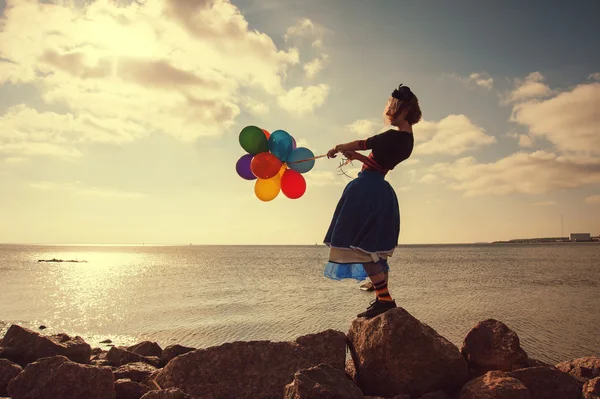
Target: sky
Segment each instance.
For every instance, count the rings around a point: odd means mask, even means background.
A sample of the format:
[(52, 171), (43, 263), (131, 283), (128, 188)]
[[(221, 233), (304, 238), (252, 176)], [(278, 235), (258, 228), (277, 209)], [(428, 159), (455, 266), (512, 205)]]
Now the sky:
[(424, 119), (414, 126), (415, 146), (412, 156), (386, 176), (398, 195), (401, 215), (400, 244), (489, 242), (517, 238), (560, 236), (579, 232), (600, 233), (600, 29), (600, 2), (587, 0), (531, 2), (356, 0), (140, 0), (136, 1), (30, 0), (0, 0), (0, 243), (115, 244), (254, 244), (299, 245), (321, 243), (344, 187), (360, 170), (356, 162), (339, 173), (339, 159), (317, 159), (314, 169), (304, 175), (308, 190), (295, 201), (282, 195), (267, 203), (256, 199), (253, 182), (241, 179), (234, 166), (244, 152), (237, 138), (245, 125), (289, 132), (299, 144), (320, 155), (337, 144), (373, 136), (384, 128), (382, 114), (388, 96), (401, 83), (410, 87), (419, 99)]

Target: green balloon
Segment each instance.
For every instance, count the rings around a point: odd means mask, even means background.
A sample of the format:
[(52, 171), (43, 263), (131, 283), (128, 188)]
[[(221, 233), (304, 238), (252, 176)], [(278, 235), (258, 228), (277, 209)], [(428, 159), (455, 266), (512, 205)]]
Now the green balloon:
[(240, 132), (239, 139), (240, 144), (244, 150), (250, 154), (256, 154), (269, 151), (268, 142), (265, 133), (259, 127), (253, 126), (247, 126)]

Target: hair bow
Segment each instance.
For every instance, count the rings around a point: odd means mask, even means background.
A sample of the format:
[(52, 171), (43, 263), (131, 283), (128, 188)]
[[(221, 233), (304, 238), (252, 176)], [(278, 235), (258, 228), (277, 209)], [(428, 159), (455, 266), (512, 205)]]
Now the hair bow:
[(392, 96), (393, 97), (399, 100), (411, 100), (414, 96), (414, 95), (408, 86), (403, 86), (403, 84), (400, 84), (398, 88), (393, 91)]

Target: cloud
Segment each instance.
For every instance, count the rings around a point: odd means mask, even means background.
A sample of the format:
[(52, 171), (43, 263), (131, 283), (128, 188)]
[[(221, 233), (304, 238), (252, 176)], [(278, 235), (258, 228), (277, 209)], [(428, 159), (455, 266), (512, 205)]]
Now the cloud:
[(297, 19), (297, 22), (292, 26), (288, 28), (284, 37), (286, 42), (291, 42), (301, 45), (308, 40), (311, 43), (310, 48), (318, 54), (314, 59), (304, 64), (303, 68), (308, 79), (313, 79), (322, 70), (328, 65), (329, 56), (326, 52), (324, 44), (324, 36), (326, 32), (326, 29), (307, 18)]
[(300, 116), (311, 113), (325, 102), (330, 90), (329, 86), (325, 84), (318, 84), (320, 85), (306, 87), (306, 88), (298, 86), (279, 96), (278, 102), (281, 107), (293, 115)]
[(533, 146), (534, 142), (532, 137), (528, 135), (520, 134), (513, 132), (507, 134), (507, 136), (512, 138), (517, 139), (520, 147), (528, 148)]
[(592, 204), (600, 204), (600, 195), (591, 195), (593, 196), (586, 197), (584, 200), (585, 203)]
[(245, 108), (246, 108), (252, 113), (256, 115), (265, 115), (269, 113), (270, 109), (269, 105), (256, 99), (252, 97), (246, 97), (243, 99)]
[(593, 80), (600, 80), (600, 72), (595, 72), (597, 73), (593, 73), (588, 76), (588, 79)]
[(489, 90), (493, 89), (494, 83), (494, 79), (490, 75), (485, 72), (481, 72), (479, 73), (471, 73), (468, 77), (463, 77), (455, 74), (449, 75), (452, 77), (464, 83), (467, 87), (474, 88), (480, 87)]
[(284, 37), (285, 41), (290, 41), (295, 38), (302, 39), (308, 39), (312, 42), (312, 46), (317, 48), (322, 46), (323, 42), (323, 37), (325, 33), (325, 29), (321, 26), (313, 22), (307, 18), (298, 19), (296, 23), (288, 28)]
[(101, 188), (93, 186), (88, 186), (79, 181), (75, 182), (61, 183), (46, 181), (42, 181), (36, 182), (29, 183), (29, 186), (34, 189), (46, 191), (65, 191), (80, 195), (110, 198), (123, 198), (130, 199), (143, 197), (143, 194), (135, 192), (129, 192), (121, 191), (110, 188)]
[(422, 183), (430, 184), (435, 183), (440, 181), (439, 177), (437, 175), (429, 173), (429, 174), (424, 175), (420, 180), (419, 178), (419, 182)]
[(525, 194), (541, 194), (564, 189), (571, 189), (600, 183), (600, 158), (588, 157), (561, 156), (553, 153), (542, 151), (538, 151), (531, 153), (519, 152), (491, 163), (479, 163), (472, 157), (461, 158), (452, 163), (442, 163), (436, 164), (429, 168), (428, 172), (443, 177), (447, 183), (452, 189), (463, 192), (465, 196), (470, 197), (484, 195), (507, 195), (516, 193)]
[(39, 112), (22, 104), (8, 108), (6, 113), (0, 117), (0, 156), (15, 157), (53, 156), (67, 159), (81, 157), (82, 153), (78, 148), (78, 144), (94, 142), (112, 144), (119, 144), (133, 141), (148, 134), (147, 130), (142, 126), (130, 121), (110, 117), (99, 118), (89, 113), (72, 114), (68, 113), (63, 114), (52, 112)]
[(513, 89), (504, 99), (504, 103), (516, 102), (538, 98), (543, 98), (552, 94), (552, 90), (544, 82), (544, 76), (539, 72), (533, 72), (528, 75), (525, 80), (515, 79)]
[(358, 136), (365, 138), (369, 137), (377, 133), (379, 128), (381, 127), (381, 123), (374, 119), (361, 119), (357, 120), (346, 126), (346, 129), (350, 130), (350, 132), (354, 133)]
[(529, 101), (517, 104), (513, 108), (511, 120), (527, 127), (530, 136), (548, 139), (559, 151), (589, 154), (600, 154), (600, 136), (597, 131), (600, 124), (600, 113), (597, 108), (600, 103), (600, 83), (579, 84), (571, 90), (557, 94), (551, 98), (541, 101)]
[(303, 66), (306, 75), (309, 79), (313, 79), (326, 65), (328, 60), (328, 54), (324, 54), (317, 58), (316, 58)]
[(540, 207), (545, 207), (557, 205), (556, 201), (543, 201), (539, 202), (536, 202), (532, 204), (533, 206)]
[[(0, 85), (8, 82), (32, 84), (38, 89), (43, 100), (55, 109), (65, 110), (62, 120), (72, 120), (76, 129), (60, 128), (59, 134), (43, 125), (40, 134), (48, 136), (60, 136), (65, 148), (81, 141), (97, 141), (121, 143), (137, 139), (150, 132), (161, 132), (184, 141), (192, 141), (202, 136), (220, 134), (233, 125), (243, 106), (253, 113), (265, 113), (269, 108), (264, 104), (244, 100), (245, 96), (265, 95), (278, 98), (294, 113), (311, 111), (324, 103), (329, 88), (323, 85), (286, 89), (283, 84), (289, 69), (300, 65), (300, 54), (297, 48), (280, 50), (269, 36), (251, 28), (239, 9), (228, 0), (159, 0), (122, 3), (107, 0), (79, 3), (68, 1), (46, 2), (9, 0), (0, 27)], [(33, 110), (39, 114), (31, 121), (24, 119), (18, 123), (22, 146), (38, 147), (28, 152), (55, 152), (41, 149), (39, 140), (27, 141), (40, 119), (48, 119), (49, 115)], [(303, 35), (304, 31), (316, 33), (323, 28), (304, 23), (301, 30), (290, 30), (289, 35)], [(318, 68), (313, 66), (310, 73), (316, 73)]]
[(495, 138), (486, 134), (483, 129), (473, 124), (467, 116), (463, 115), (450, 115), (438, 122), (422, 121), (414, 127), (415, 135), (415, 139), (417, 143), (414, 153), (427, 155), (434, 154), (449, 154), (456, 155), (482, 147), (490, 145), (496, 142)]

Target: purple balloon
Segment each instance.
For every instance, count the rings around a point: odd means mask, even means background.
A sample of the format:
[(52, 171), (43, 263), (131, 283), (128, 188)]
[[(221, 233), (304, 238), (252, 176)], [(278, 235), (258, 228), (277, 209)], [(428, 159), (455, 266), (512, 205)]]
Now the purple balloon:
[(245, 154), (237, 161), (236, 166), (236, 171), (240, 177), (246, 180), (255, 180), (256, 178), (251, 170), (251, 162), (254, 156), (255, 155), (249, 154)]
[(296, 149), (297, 147), (297, 145), (296, 141), (292, 135), (292, 149)]

